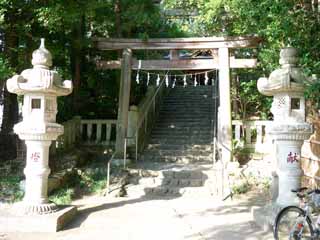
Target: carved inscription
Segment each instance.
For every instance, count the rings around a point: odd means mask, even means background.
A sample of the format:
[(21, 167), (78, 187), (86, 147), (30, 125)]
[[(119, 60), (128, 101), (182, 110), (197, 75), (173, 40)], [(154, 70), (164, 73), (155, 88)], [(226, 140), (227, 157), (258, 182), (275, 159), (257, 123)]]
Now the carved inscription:
[(31, 155), (31, 160), (34, 162), (38, 162), (40, 159), (40, 152), (33, 152)]

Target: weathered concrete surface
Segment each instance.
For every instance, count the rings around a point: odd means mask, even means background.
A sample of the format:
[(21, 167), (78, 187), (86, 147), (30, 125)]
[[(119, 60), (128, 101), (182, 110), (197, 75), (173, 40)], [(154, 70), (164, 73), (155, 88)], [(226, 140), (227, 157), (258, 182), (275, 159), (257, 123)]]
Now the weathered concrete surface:
[(263, 194), (255, 194), (251, 193), (246, 195), (239, 199), (233, 200), (228, 200), (224, 202), (210, 198), (176, 198), (170, 199), (126, 198), (118, 198), (92, 197), (75, 202), (80, 208), (79, 216), (64, 230), (56, 233), (45, 234), (39, 233), (9, 233), (0, 235), (0, 239), (13, 240), (44, 240), (71, 240), (75, 239), (79, 240), (96, 239), (129, 240), (159, 239), (178, 240), (222, 240), (266, 240), (273, 239), (271, 232), (265, 232), (253, 222), (251, 211), (253, 207), (257, 208), (266, 205), (266, 200)]
[[(67, 206), (54, 213), (50, 214), (36, 215), (37, 216), (31, 215), (21, 216), (17, 215), (8, 209), (0, 209), (0, 233), (10, 232), (23, 232), (21, 233), (29, 232), (31, 233), (36, 232), (49, 233), (49, 232), (53, 233), (58, 231), (71, 221), (72, 217), (73, 219), (77, 212), (77, 210), (74, 206)], [(0, 240), (2, 239), (0, 234)]]

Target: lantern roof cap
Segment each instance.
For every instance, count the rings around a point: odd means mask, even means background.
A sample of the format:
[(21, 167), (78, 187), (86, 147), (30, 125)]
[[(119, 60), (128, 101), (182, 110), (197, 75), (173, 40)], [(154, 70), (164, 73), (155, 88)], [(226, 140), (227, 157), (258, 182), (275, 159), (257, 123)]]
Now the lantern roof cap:
[(47, 69), (52, 66), (52, 56), (50, 52), (45, 48), (45, 39), (43, 38), (41, 38), (41, 43), (38, 49), (35, 50), (32, 55), (32, 65), (36, 68), (38, 67), (43, 68), (47, 68)]

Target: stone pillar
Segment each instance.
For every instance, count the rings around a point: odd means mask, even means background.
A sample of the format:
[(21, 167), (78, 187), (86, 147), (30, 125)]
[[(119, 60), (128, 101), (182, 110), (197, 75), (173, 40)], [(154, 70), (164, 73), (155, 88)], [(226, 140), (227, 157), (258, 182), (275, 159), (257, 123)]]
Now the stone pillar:
[(274, 208), (278, 209), (288, 205), (298, 205), (298, 200), (295, 194), (290, 190), (299, 188), (302, 174), (303, 173), (300, 164), (300, 159), (301, 147), (305, 139), (308, 139), (311, 134), (311, 126), (305, 122), (305, 113), (304, 84), (308, 79), (304, 74), (302, 69), (297, 66), (298, 61), (296, 49), (289, 47), (281, 50), (280, 55), (280, 60), (281, 68), (276, 70), (271, 73), (269, 78), (260, 78), (258, 81), (258, 90), (265, 95), (269, 96), (273, 96), (273, 101), (271, 111), (274, 117), (272, 124), (268, 126), (266, 130), (272, 138), (275, 144), (276, 168), (276, 172), (278, 176), (278, 194)]
[(119, 96), (119, 102), (118, 113), (117, 124), (116, 147), (115, 145), (116, 154), (116, 158), (123, 158), (124, 150), (124, 143), (127, 136), (128, 121), (128, 117), (130, 97), (131, 77), (132, 57), (132, 53), (131, 49), (123, 49), (123, 56), (121, 66), (121, 78)]
[(137, 126), (139, 118), (139, 110), (137, 106), (133, 105), (129, 107), (131, 108), (130, 109), (128, 119), (128, 137), (130, 138), (128, 142), (128, 146), (134, 146), (135, 144), (136, 138), (135, 140), (135, 135), (137, 128)]
[(231, 114), (230, 79), (230, 67), (229, 48), (219, 48), (218, 52), (219, 60), (219, 95), (220, 99), (219, 114), (219, 120), (218, 141), (222, 152), (222, 157), (223, 161), (227, 162), (231, 161), (232, 153), (232, 121)]
[[(26, 140), (27, 152), (27, 163), (24, 172), (26, 177), (25, 186), (25, 191), (24, 202), (29, 204), (26, 206), (31, 208), (26, 210), (28, 213), (32, 212), (34, 207), (47, 208), (45, 211), (49, 211), (56, 207), (49, 203), (47, 195), (48, 187), (48, 177), (50, 173), (49, 164), (49, 148), (51, 144), (51, 141), (34, 141)], [(35, 211), (39, 212), (43, 211), (42, 209), (38, 209)]]
[(47, 193), (49, 169), (49, 149), (51, 142), (56, 140), (64, 131), (63, 126), (56, 123), (57, 105), (56, 97), (70, 94), (72, 91), (72, 82), (68, 80), (63, 82), (57, 72), (49, 69), (52, 64), (52, 60), (51, 53), (44, 47), (44, 39), (42, 39), (40, 48), (34, 51), (32, 55), (32, 62), (33, 68), (25, 70), (19, 75), (16, 75), (7, 80), (7, 87), (10, 92), (20, 95), (24, 95), (23, 110), (23, 121), (14, 126), (14, 132), (18, 134), (20, 138), (26, 142), (27, 152), (26, 166), (24, 170), (26, 180), (25, 195), (23, 201), (15, 205), (17, 211), (21, 214), (45, 214), (54, 212), (57, 208), (54, 203), (49, 203)]

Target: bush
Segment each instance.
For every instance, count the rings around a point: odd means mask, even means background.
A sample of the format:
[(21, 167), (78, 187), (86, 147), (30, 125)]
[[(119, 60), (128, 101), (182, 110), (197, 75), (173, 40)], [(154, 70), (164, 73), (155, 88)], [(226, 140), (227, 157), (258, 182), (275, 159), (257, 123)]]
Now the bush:
[(70, 188), (64, 188), (56, 191), (49, 197), (49, 200), (53, 202), (58, 205), (66, 205), (71, 204), (72, 200), (74, 196), (74, 189)]
[(21, 201), (23, 197), (24, 193), (20, 188), (20, 184), (21, 178), (17, 176), (11, 175), (12, 176), (1, 177), (0, 180), (0, 201), (2, 201), (11, 203), (19, 201)]

